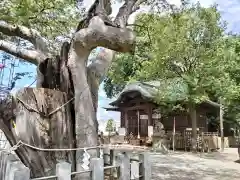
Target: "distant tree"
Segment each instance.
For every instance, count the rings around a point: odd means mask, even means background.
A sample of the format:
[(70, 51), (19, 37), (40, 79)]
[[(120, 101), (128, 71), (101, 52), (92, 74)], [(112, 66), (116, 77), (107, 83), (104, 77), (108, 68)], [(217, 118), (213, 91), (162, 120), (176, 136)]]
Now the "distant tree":
[(109, 119), (106, 126), (106, 130), (110, 135), (110, 133), (115, 131), (116, 129), (115, 124), (113, 119)]

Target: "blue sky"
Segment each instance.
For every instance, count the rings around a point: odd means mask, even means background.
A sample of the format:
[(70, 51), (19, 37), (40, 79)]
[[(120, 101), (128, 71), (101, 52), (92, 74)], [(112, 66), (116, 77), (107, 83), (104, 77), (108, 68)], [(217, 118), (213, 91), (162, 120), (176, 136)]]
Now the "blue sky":
[[(206, 7), (214, 3), (218, 3), (219, 4), (219, 8), (222, 14), (222, 18), (228, 22), (228, 30), (231, 31), (236, 32), (236, 33), (240, 32), (240, 17), (238, 16), (240, 11), (240, 1), (236, 0), (200, 0), (201, 4)], [(112, 119), (119, 120), (120, 118), (120, 114), (115, 112), (107, 112), (101, 107), (106, 107), (111, 100), (107, 98), (105, 93), (103, 89), (103, 84), (100, 85), (99, 96), (99, 102), (98, 119), (101, 120), (107, 120), (110, 118), (114, 118)], [(26, 86), (27, 86), (33, 82), (35, 78), (36, 74), (36, 67), (33, 65), (26, 64), (22, 65), (19, 65), (21, 66), (15, 68), (15, 72), (31, 72), (33, 77), (31, 78), (26, 77), (18, 81), (17, 80), (16, 88), (20, 88)], [(116, 14), (118, 8), (119, 8), (120, 4), (116, 3), (113, 7), (113, 14)], [(85, 4), (88, 9), (94, 0), (85, 0)], [(171, 2), (179, 4), (179, 0), (168, 0)], [(6, 69), (5, 79), (5, 83), (7, 80), (7, 74), (8, 69)], [(135, 16), (132, 16), (130, 21), (133, 21), (134, 17)], [(1, 63), (1, 59), (0, 57), (0, 61)]]

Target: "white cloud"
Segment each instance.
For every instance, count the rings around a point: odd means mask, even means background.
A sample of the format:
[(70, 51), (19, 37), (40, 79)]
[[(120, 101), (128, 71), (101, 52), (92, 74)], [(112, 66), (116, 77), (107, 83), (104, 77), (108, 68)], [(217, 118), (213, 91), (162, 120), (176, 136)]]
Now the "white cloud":
[[(199, 0), (200, 4), (204, 7), (208, 7), (213, 4), (217, 2), (217, 0)], [(192, 2), (196, 3), (199, 1), (195, 0), (192, 0)]]

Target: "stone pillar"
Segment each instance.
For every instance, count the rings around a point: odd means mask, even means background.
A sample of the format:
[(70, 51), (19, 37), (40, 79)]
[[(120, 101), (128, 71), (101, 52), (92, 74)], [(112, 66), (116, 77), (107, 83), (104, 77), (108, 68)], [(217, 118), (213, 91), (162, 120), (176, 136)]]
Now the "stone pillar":
[(71, 180), (71, 164), (66, 162), (61, 162), (57, 164), (56, 167), (56, 172), (58, 179), (59, 180)]
[(153, 126), (148, 126), (148, 136), (150, 139), (153, 135)]

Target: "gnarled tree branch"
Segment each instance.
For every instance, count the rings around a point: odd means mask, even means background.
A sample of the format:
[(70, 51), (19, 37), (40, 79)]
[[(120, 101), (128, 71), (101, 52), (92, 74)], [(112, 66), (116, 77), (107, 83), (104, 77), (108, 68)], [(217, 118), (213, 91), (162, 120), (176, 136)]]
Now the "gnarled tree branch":
[(48, 53), (48, 49), (47, 44), (43, 39), (38, 31), (34, 30), (35, 29), (30, 29), (24, 26), (14, 25), (12, 25), (4, 21), (0, 21), (0, 32), (8, 36), (16, 36), (24, 39), (32, 43), (36, 49), (36, 50), (41, 52), (42, 53), (46, 54)]
[[(114, 58), (115, 52), (111, 50), (115, 50), (119, 51), (119, 49), (114, 49), (110, 50), (108, 49), (104, 49), (105, 53), (104, 51), (105, 56), (101, 57), (102, 58), (96, 57), (96, 58), (88, 67), (89, 78), (91, 79), (96, 78), (98, 79), (98, 84), (100, 84), (103, 79), (103, 77), (106, 73), (111, 63)], [(139, 6), (147, 0), (126, 0), (124, 4), (120, 8), (118, 13), (115, 19), (115, 22), (121, 26), (123, 28), (125, 28), (129, 17), (134, 10), (134, 8), (138, 7)], [(109, 48), (108, 46), (104, 46), (104, 47)]]
[(97, 16), (93, 17), (88, 28), (82, 29), (75, 34), (74, 41), (74, 46), (76, 50), (80, 48), (80, 49), (84, 48), (91, 50), (99, 46), (105, 47), (120, 52), (131, 52), (134, 50), (135, 42), (135, 35), (133, 31), (129, 29), (125, 29), (108, 26), (106, 26), (103, 20)]
[(124, 28), (125, 27), (129, 17), (132, 13), (134, 11), (132, 11), (134, 6), (138, 0), (125, 0), (125, 3), (121, 6), (117, 15), (115, 19), (115, 22), (120, 25), (120, 27)]
[(132, 13), (133, 13), (140, 9), (140, 5), (144, 3), (145, 2), (147, 1), (145, 0), (138, 0), (135, 4), (132, 9)]
[[(103, 80), (105, 75), (107, 72), (109, 67), (115, 56), (115, 52), (114, 50), (118, 51), (127, 52), (133, 52), (134, 50), (135, 49), (131, 49), (131, 51), (127, 51), (124, 47), (124, 51), (118, 48), (118, 49), (110, 47), (111, 43), (109, 44), (99, 44), (99, 46), (102, 46), (106, 48), (104, 48), (101, 56), (97, 56), (87, 68), (87, 73), (88, 83), (92, 96), (92, 102), (95, 108), (95, 112), (97, 109), (97, 103), (98, 99), (97, 92), (98, 94), (99, 85)], [(125, 28), (129, 17), (133, 11), (134, 5), (136, 5), (137, 0), (126, 0), (125, 2), (119, 10), (119, 11), (115, 19), (115, 23), (119, 25), (118, 31), (125, 31), (131, 32)], [(125, 42), (125, 46), (129, 48), (129, 47), (134, 48), (135, 42), (135, 37), (135, 36), (131, 38), (134, 40), (134, 41), (128, 41), (128, 45), (126, 40)], [(105, 29), (105, 33), (106, 35), (111, 34)], [(126, 34), (122, 37), (128, 37), (130, 36)], [(134, 35), (133, 32), (132, 35)]]
[(41, 61), (45, 59), (45, 56), (38, 52), (33, 50), (28, 50), (15, 45), (11, 43), (6, 41), (0, 40), (0, 50), (4, 51), (10, 54), (25, 60), (28, 61), (28, 62), (36, 65)]

